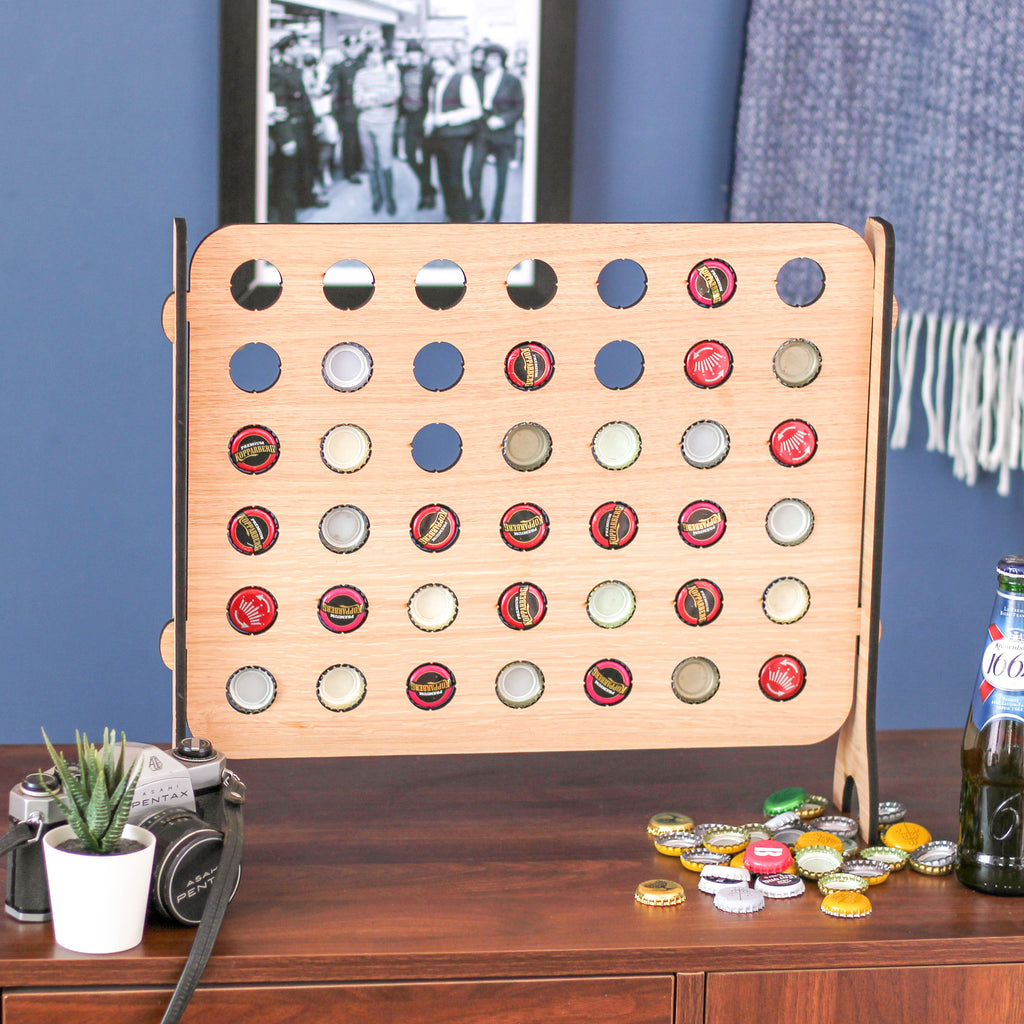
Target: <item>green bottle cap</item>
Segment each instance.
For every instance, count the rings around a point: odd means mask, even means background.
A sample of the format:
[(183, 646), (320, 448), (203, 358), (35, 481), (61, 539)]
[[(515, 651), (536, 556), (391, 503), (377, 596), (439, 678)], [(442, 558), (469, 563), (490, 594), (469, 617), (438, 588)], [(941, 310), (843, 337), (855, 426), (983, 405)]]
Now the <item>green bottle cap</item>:
[(763, 809), (766, 816), (770, 817), (788, 811), (794, 811), (808, 800), (809, 795), (807, 791), (801, 787), (789, 787), (775, 792), (766, 798)]

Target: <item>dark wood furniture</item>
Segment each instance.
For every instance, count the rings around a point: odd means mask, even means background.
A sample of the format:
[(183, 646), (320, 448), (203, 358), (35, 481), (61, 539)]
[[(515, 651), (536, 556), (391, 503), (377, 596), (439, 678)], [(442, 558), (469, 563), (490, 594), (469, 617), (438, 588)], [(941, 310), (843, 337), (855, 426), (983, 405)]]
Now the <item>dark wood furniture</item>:
[[(644, 832), (648, 817), (657, 810), (681, 810), (702, 821), (758, 820), (765, 795), (788, 784), (828, 793), (835, 749), (834, 742), (799, 748), (238, 761), (234, 766), (248, 783), (247, 844), (241, 885), (187, 1020), (223, 1023), (340, 1022), (635, 1024), (801, 1021), (1024, 1021), (1024, 901), (973, 894), (950, 877), (932, 879), (905, 871), (872, 890), (873, 915), (843, 922), (822, 915), (815, 891), (744, 918), (719, 913), (680, 865), (654, 851)], [(20, 925), (5, 916), (0, 927), (0, 972), (4, 1024), (157, 1023), (191, 942), (192, 931), (151, 923), (140, 948), (110, 957), (77, 956), (54, 945), (49, 925)], [(880, 796), (905, 801), (911, 818), (941, 837), (955, 838), (959, 732), (944, 730), (879, 734)], [(679, 908), (640, 907), (631, 897), (638, 882), (653, 877), (682, 878), (688, 901)], [(8, 747), (0, 751), (0, 777), (6, 785), (43, 763), (39, 747)]]

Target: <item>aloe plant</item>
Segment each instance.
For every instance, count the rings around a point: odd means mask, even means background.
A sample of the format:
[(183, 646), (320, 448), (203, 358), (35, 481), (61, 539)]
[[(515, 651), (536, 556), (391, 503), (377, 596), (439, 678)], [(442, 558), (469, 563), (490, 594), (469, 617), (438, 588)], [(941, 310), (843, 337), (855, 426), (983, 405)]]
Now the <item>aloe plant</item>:
[(51, 790), (51, 795), (66, 816), (68, 823), (87, 850), (97, 854), (113, 853), (121, 837), (129, 815), (139, 774), (135, 761), (125, 768), (125, 733), (117, 745), (114, 730), (104, 729), (103, 746), (98, 748), (76, 730), (78, 769), (77, 774), (63, 755), (54, 748), (43, 729), (43, 736), (63, 791)]

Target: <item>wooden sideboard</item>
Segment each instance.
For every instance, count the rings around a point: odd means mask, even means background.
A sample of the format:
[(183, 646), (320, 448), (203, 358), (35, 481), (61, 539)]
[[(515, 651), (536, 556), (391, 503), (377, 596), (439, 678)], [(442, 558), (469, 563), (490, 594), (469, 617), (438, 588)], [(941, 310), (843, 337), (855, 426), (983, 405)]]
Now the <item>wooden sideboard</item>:
[[(721, 914), (696, 887), (697, 878), (654, 850), (644, 832), (655, 811), (678, 809), (701, 821), (757, 821), (765, 795), (790, 784), (829, 793), (835, 741), (808, 747), (704, 750), (244, 761), (233, 765), (249, 786), (243, 878), (203, 982), (185, 1019), (219, 1024), (413, 1021), (417, 1024), (694, 1024), (731, 1024), (755, 1013), (758, 1020), (1024, 1022), (1024, 900), (985, 897), (960, 886), (952, 877), (928, 878), (906, 870), (870, 891), (875, 911), (867, 918), (842, 921), (821, 914), (816, 889), (748, 917)], [(19, 924), (4, 915), (0, 930), (3, 1024), (145, 1024), (158, 1022), (191, 943), (192, 931), (151, 923), (139, 949), (100, 958), (71, 954), (54, 945), (50, 926)], [(905, 802), (910, 817), (940, 837), (955, 838), (959, 777), (958, 730), (883, 732), (878, 741), (880, 796)], [(676, 908), (648, 908), (632, 900), (636, 884), (651, 877), (681, 878), (688, 901)], [(6, 787), (44, 762), (40, 747), (0, 748), (0, 778)]]

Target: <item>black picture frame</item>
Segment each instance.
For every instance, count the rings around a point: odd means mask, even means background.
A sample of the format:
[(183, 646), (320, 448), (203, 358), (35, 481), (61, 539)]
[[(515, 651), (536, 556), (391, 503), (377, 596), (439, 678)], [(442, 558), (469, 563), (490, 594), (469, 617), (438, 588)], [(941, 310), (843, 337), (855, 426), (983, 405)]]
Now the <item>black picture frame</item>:
[[(220, 60), (219, 223), (254, 223), (257, 209), (257, 63), (259, 59), (260, 0), (220, 0)], [(539, 75), (537, 104), (536, 189), (534, 220), (540, 222), (570, 222), (576, 22), (576, 0), (538, 0), (540, 11)]]

